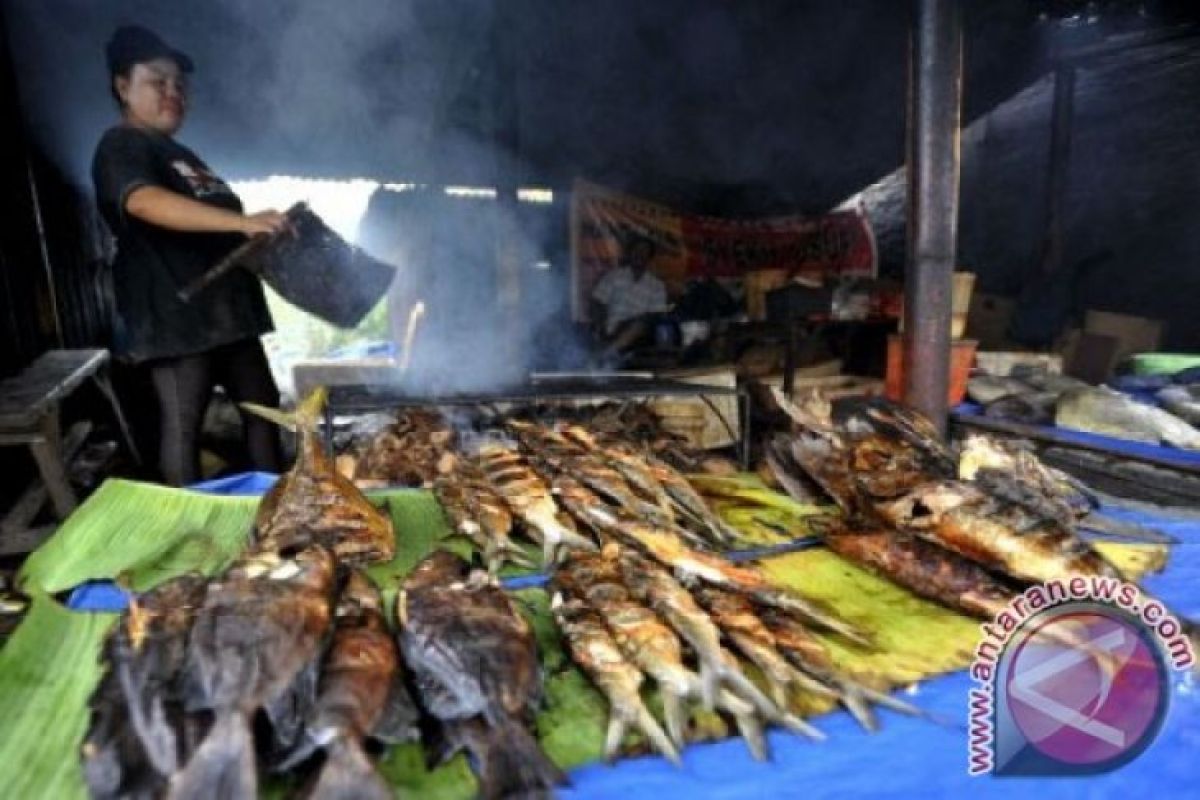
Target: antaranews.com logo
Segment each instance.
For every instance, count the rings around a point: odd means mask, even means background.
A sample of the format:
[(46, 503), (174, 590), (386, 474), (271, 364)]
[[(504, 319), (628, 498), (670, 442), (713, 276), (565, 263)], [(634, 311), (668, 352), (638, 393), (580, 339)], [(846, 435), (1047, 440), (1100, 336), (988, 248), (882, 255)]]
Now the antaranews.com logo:
[(983, 637), (975, 652), (971, 675), (977, 685), (969, 692), (968, 771), (971, 775), (993, 774), (1003, 776), (1087, 775), (1113, 771), (1137, 757), (1155, 740), (1165, 716), (1170, 694), (1171, 670), (1186, 670), (1195, 662), (1192, 646), (1182, 624), (1158, 601), (1145, 596), (1136, 585), (1113, 578), (1081, 576), (1029, 587), (990, 623), (982, 624)]

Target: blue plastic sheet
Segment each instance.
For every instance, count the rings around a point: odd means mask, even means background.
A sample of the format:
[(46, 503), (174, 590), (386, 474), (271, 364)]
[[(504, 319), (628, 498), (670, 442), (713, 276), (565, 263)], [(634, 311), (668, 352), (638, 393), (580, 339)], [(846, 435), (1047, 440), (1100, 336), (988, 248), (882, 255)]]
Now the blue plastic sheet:
[[(718, 800), (753, 800), (771, 798), (969, 798), (1032, 797), (1047, 799), (1168, 797), (1195, 796), (1200, 769), (1196, 755), (1200, 746), (1200, 690), (1190, 677), (1177, 677), (1170, 709), (1158, 739), (1138, 759), (1114, 773), (1086, 778), (973, 778), (967, 775), (967, 697), (972, 684), (964, 671), (922, 683), (907, 698), (928, 713), (936, 722), (880, 710), (881, 731), (868, 735), (844, 712), (834, 712), (813, 721), (830, 738), (818, 744), (778, 730), (768, 734), (772, 757), (768, 763), (754, 762), (741, 739), (689, 746), (684, 752), (682, 770), (659, 757), (625, 758), (614, 765), (594, 764), (571, 771), (571, 785), (560, 792), (561, 797), (578, 800), (620, 797), (626, 800), (665, 800), (671, 798)], [(1121, 508), (1105, 508), (1107, 514), (1162, 530), (1178, 538), (1167, 570), (1144, 580), (1141, 585), (1182, 616), (1200, 618), (1200, 521), (1171, 520)], [(233, 477), (191, 487), (221, 493), (256, 494), (266, 490), (275, 477), (259, 473)], [(514, 580), (536, 586), (541, 575)]]
[[(938, 719), (938, 723), (881, 711), (882, 731), (868, 735), (843, 711), (813, 720), (830, 739), (816, 744), (785, 733), (771, 733), (772, 761), (765, 764), (754, 762), (739, 739), (687, 747), (682, 771), (655, 757), (624, 760), (614, 766), (592, 765), (572, 772), (573, 787), (561, 793), (564, 798), (625, 798), (629, 800), (660, 798), (707, 798), (723, 800), (767, 798), (972, 798), (1028, 797), (1049, 800), (1084, 798), (1196, 797), (1200, 768), (1200, 689), (1190, 677), (1178, 676), (1172, 696), (1171, 706), (1159, 737), (1141, 757), (1112, 774), (1083, 778), (971, 778), (967, 773), (967, 697), (973, 685), (965, 671), (922, 683), (908, 699)], [(1121, 509), (1105, 509), (1106, 513), (1163, 530), (1182, 541), (1174, 548), (1169, 569), (1142, 582), (1143, 587), (1167, 603), (1179, 616), (1200, 617), (1200, 522), (1165, 519)]]

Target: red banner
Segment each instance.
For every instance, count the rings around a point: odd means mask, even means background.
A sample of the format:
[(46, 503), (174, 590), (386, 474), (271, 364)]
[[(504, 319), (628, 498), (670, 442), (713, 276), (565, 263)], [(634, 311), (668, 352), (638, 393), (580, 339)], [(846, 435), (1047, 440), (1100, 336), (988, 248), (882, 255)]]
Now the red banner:
[(604, 273), (620, 264), (622, 243), (632, 235), (652, 239), (658, 247), (650, 268), (666, 282), (670, 290), (678, 291), (688, 279), (699, 277), (740, 277), (751, 271), (776, 270), (829, 280), (844, 277), (874, 277), (876, 270), (876, 246), (866, 215), (854, 210), (837, 211), (818, 217), (787, 216), (751, 221), (734, 220), (682, 214), (663, 206), (577, 180), (571, 207), (573, 306), (577, 320), (586, 318), (587, 298), (593, 285)]

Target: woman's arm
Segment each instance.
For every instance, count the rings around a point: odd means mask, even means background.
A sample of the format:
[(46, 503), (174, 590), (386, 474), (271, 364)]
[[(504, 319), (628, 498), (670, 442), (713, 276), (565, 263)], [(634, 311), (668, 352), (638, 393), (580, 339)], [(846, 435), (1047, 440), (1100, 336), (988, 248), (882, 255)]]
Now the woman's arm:
[(159, 186), (145, 185), (130, 192), (125, 203), (124, 212), (144, 222), (161, 227), (184, 232), (242, 233), (248, 236), (280, 232), (288, 227), (286, 215), (276, 211), (265, 211), (249, 215), (203, 203)]

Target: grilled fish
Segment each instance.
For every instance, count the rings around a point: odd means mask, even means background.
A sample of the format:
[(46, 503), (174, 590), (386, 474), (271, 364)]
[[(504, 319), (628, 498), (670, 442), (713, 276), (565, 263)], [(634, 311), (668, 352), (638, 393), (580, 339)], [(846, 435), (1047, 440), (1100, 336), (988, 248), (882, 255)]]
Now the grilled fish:
[(1031, 514), (1022, 506), (996, 498), (971, 485), (955, 481), (939, 481), (923, 485), (896, 500), (876, 504), (876, 510), (891, 525), (914, 534), (992, 569), (1022, 581), (1040, 582), (1080, 575), (1120, 577), (1116, 569), (1070, 529), (1042, 516)]
[[(603, 618), (622, 652), (641, 670), (654, 679), (661, 692), (668, 733), (677, 744), (683, 745), (688, 714), (685, 701), (705, 698), (702, 677), (684, 665), (682, 643), (672, 630), (650, 609), (635, 602), (621, 580), (619, 568), (614, 559), (595, 554), (575, 553), (554, 574), (551, 585), (558, 591), (583, 600)], [(764, 759), (768, 753), (754, 702), (726, 689), (717, 689), (714, 700), (716, 707), (732, 714), (755, 759)], [(768, 717), (806, 736), (821, 738), (820, 732), (774, 706), (758, 693)], [(722, 656), (728, 660), (724, 670), (736, 669), (736, 663), (731, 657)]]
[(476, 482), (468, 483), (465, 465), (435, 479), (433, 491), (455, 530), (469, 539), (480, 553), (489, 572), (495, 575), (506, 561), (525, 567), (537, 567), (526, 559), (525, 555), (509, 536), (512, 520), (507, 507), (498, 508), (490, 504), (499, 497), (487, 494), (491, 488), (481, 486)]
[(212, 797), (255, 798), (258, 785), (250, 722), (253, 715), (289, 689), (303, 669), (316, 659), (325, 641), (331, 621), (331, 602), (335, 587), (335, 564), (332, 555), (322, 547), (309, 547), (290, 559), (274, 553), (254, 553), (236, 563), (222, 579), (210, 583), (203, 606), (197, 611), (188, 646), (184, 675), (186, 709), (193, 712), (207, 712), (213, 716), (214, 724), (183, 771), (171, 778), (170, 799)]
[(307, 796), (313, 800), (356, 797), (366, 800), (387, 800), (394, 795), (375, 770), (361, 744), (369, 737), (395, 743), (416, 738), (417, 711), (404, 686), (398, 652), (382, 613), (380, 594), (360, 571), (351, 572), (341, 592), (335, 612), (334, 634), (323, 660), (316, 700), (304, 723), (303, 742), (278, 769), (283, 772), (321, 748), (327, 756)]
[(278, 410), (243, 404), (250, 411), (298, 432), (300, 443), (296, 465), (284, 474), (263, 498), (256, 516), (256, 550), (277, 552), (294, 551), (315, 544), (329, 548), (341, 563), (360, 565), (391, 560), (396, 552), (395, 535), (390, 517), (370, 503), (354, 484), (338, 472), (319, 440), (317, 427), (325, 400), (325, 390), (318, 389), (302, 402), (294, 414), (284, 414)]
[(767, 608), (760, 616), (770, 632), (777, 648), (799, 670), (835, 690), (839, 700), (867, 731), (878, 730), (878, 724), (870, 704), (877, 704), (911, 716), (925, 716), (919, 708), (845, 676), (838, 671), (824, 645), (800, 623), (791, 617)]
[(1016, 592), (977, 563), (929, 542), (905, 533), (878, 528), (841, 527), (835, 526), (825, 532), (824, 541), (832, 552), (921, 596), (977, 618), (992, 619), (1016, 596)]
[(637, 547), (687, 580), (696, 580), (748, 594), (759, 604), (782, 608), (798, 614), (863, 646), (870, 646), (870, 641), (852, 626), (826, 612), (807, 599), (771, 585), (760, 571), (750, 567), (735, 565), (718, 555), (692, 550), (674, 534), (621, 516), (584, 487), (567, 477), (559, 476), (554, 483), (561, 502), (576, 516), (607, 536)]
[(707, 707), (712, 706), (718, 685), (723, 681), (737, 693), (751, 701), (758, 708), (768, 714), (772, 713), (771, 705), (754, 684), (747, 679), (721, 646), (721, 633), (709, 614), (697, 604), (689, 592), (658, 564), (629, 549), (618, 549), (622, 576), (633, 597), (656, 612), (690, 645), (697, 655), (702, 683), (703, 699)]
[(771, 632), (757, 615), (751, 602), (743, 596), (706, 586), (696, 588), (696, 597), (710, 613), (717, 624), (738, 650), (762, 671), (772, 689), (774, 702), (782, 708), (789, 708), (789, 692), (794, 688), (822, 696), (835, 697), (836, 693), (793, 667), (777, 649)]
[(595, 544), (577, 531), (559, 511), (549, 487), (537, 474), (525, 459), (512, 449), (496, 444), (488, 444), (479, 449), (479, 463), (486, 477), (522, 521), (542, 539), (544, 563), (552, 565), (563, 548), (595, 549)]
[(107, 671), (91, 700), (91, 724), (82, 749), (84, 761), (83, 772), (90, 795), (94, 798), (161, 797), (171, 776), (188, 760), (203, 732), (203, 721), (184, 712), (179, 676), (185, 661), (188, 637), (196, 611), (205, 599), (206, 581), (199, 576), (182, 576), (163, 584), (133, 600), (106, 645)]
[(564, 600), (561, 594), (555, 594), (552, 601), (552, 611), (573, 658), (605, 696), (610, 706), (604, 751), (606, 759), (611, 761), (616, 755), (626, 730), (633, 725), (644, 734), (652, 747), (676, 765), (680, 764), (678, 749), (643, 703), (639, 692), (644, 675), (624, 657), (601, 618), (583, 602), (577, 599)]
[(422, 706), (443, 725), (452, 752), (465, 747), (475, 758), (482, 796), (489, 798), (540, 795), (566, 779), (548, 759), (526, 727), (541, 697), (540, 668), (533, 631), (502, 590), (482, 572), (468, 573), (466, 563), (449, 553), (438, 550), (418, 565), (405, 581), (397, 601), (401, 648), (406, 663), (412, 670)]

